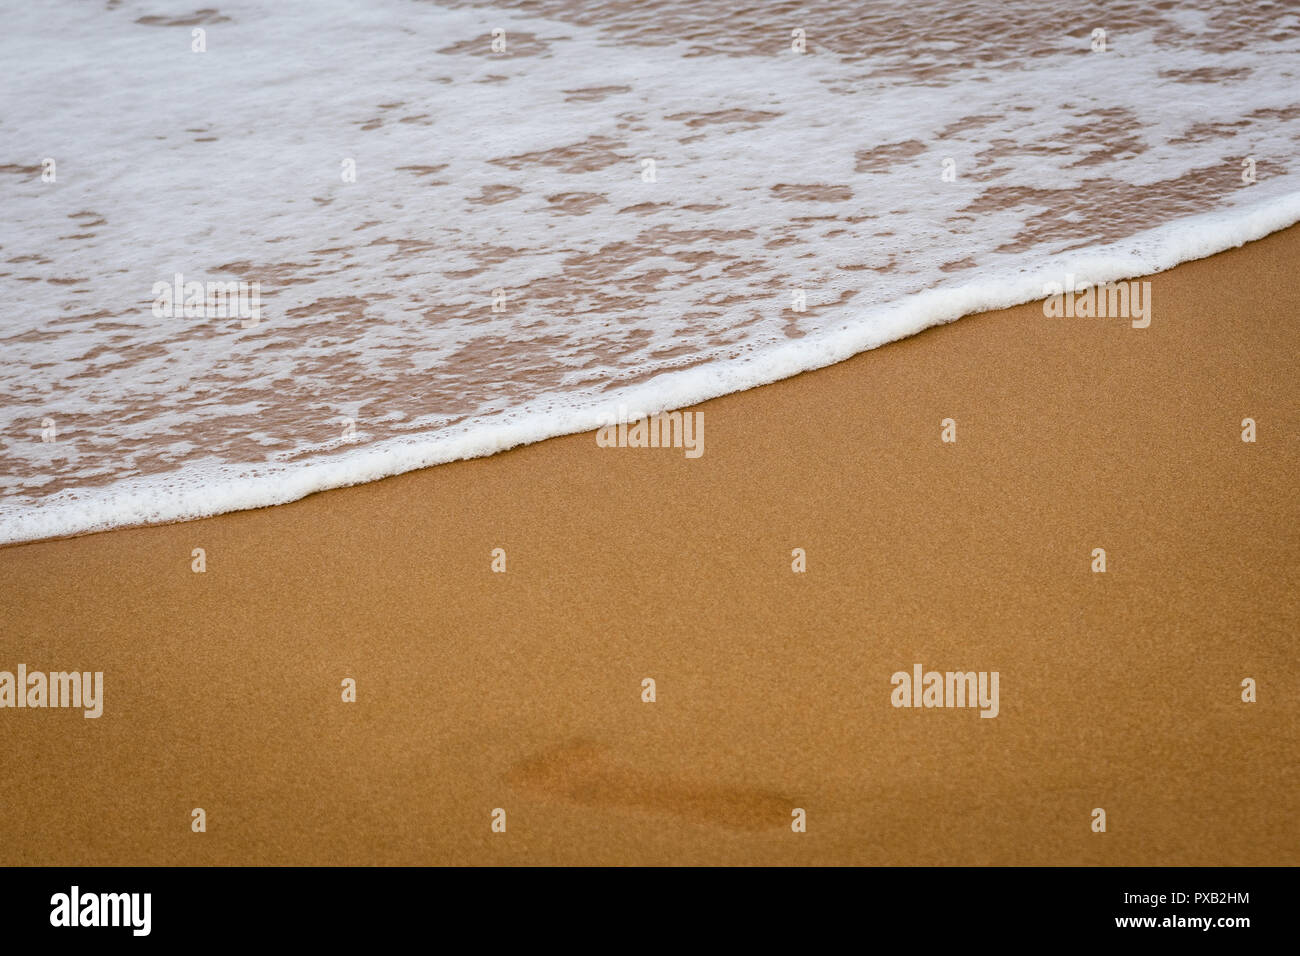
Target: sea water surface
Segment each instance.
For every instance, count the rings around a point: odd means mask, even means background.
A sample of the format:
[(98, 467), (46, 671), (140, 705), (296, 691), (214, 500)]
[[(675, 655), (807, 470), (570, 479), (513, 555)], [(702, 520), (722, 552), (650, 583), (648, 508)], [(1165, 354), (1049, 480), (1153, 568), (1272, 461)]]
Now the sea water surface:
[[(1251, 240), (1300, 220), (1300, 8), (1291, 3), (884, 0), (777, 2), (535, 0), (491, 5), (409, 0), (224, 0), (214, 9), (158, 0), (1, 2), (0, 19), (0, 543), (246, 509), (600, 425), (619, 407), (632, 418), (791, 376), (976, 311), (1033, 300), (1069, 273), (1098, 282), (1150, 273)], [(258, 319), (155, 306), (179, 273), (184, 281), (257, 283)]]

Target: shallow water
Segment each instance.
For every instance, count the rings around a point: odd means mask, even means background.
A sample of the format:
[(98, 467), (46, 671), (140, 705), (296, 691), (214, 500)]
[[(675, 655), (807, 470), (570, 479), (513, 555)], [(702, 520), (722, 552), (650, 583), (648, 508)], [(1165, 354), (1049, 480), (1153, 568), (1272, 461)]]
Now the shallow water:
[[(480, 8), (399, 0), (335, 0), (307, 5), (244, 1), (181, 16), (144, 2), (5, 4), (0, 59), (6, 66), (0, 116), (0, 541), (13, 541), (274, 504), (321, 490), (596, 426), (620, 409), (633, 417), (786, 377), (975, 311), (1027, 301), (1069, 274), (1099, 281), (1148, 273), (1261, 236), (1300, 219), (1300, 4), (1110, 3), (1088, 15), (1076, 4), (983, 2), (794, 4), (533, 2)], [(158, 290), (183, 281), (258, 283), (259, 315), (155, 314)], [(492, 51), (492, 30), (504, 30), (505, 52)]]

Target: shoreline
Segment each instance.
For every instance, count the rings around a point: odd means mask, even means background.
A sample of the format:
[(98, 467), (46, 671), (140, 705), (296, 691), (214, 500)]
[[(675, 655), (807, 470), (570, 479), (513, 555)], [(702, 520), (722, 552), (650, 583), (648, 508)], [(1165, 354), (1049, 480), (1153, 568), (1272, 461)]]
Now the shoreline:
[[(1295, 228), (1300, 216), (1300, 193), (1237, 211), (1230, 245), (1223, 249), (1221, 238), (1205, 247), (1198, 232), (1228, 215), (1224, 210), (1178, 219), (1118, 242), (1101, 246), (1083, 256), (1060, 256), (1068, 268), (1020, 278), (1014, 283), (968, 285), (957, 289), (932, 289), (889, 304), (881, 320), (886, 328), (845, 326), (843, 333), (817, 343), (822, 354), (810, 363), (803, 348), (794, 342), (764, 354), (761, 379), (737, 386), (744, 365), (733, 360), (705, 363), (703, 384), (686, 384), (697, 379), (693, 368), (657, 377), (653, 388), (636, 388), (616, 400), (621, 410), (631, 403), (642, 409), (634, 417), (688, 408), (832, 366), (940, 325), (1044, 300), (1038, 293), (1050, 284), (1059, 291), (1046, 300), (1059, 299), (1065, 277), (1064, 317), (1074, 318), (1072, 294), (1079, 269), (1096, 286), (1130, 285), (1147, 277), (1142, 268), (1153, 260), (1174, 263), (1155, 274)], [(330, 457), (313, 457), (308, 466), (286, 466), (281, 462), (222, 464), (197, 493), (156, 487), (157, 475), (114, 483), (119, 512), (124, 508), (140, 519), (0, 542), (0, 547), (193, 520), (288, 503), (313, 494), (360, 485), (430, 467), (495, 455), (529, 444), (593, 430), (608, 416), (589, 408), (576, 413), (582, 424), (569, 422), (539, 436), (528, 412), (520, 411), (524, 419), (477, 431), (471, 441), (446, 439), (438, 432), (376, 442), (351, 450), (336, 448)], [(245, 496), (250, 482), (260, 485), (262, 504), (194, 505), (194, 500)], [(38, 509), (15, 516), (15, 524), (30, 524)], [(1150, 243), (1156, 248), (1141, 254), (1126, 250), (1126, 246)], [(668, 407), (658, 397), (666, 390), (681, 399)], [(77, 506), (93, 506), (97, 487)], [(159, 499), (168, 502), (158, 517)], [(442, 450), (449, 444), (459, 451)]]
[[(1297, 442), (1300, 226), (1152, 276), (1149, 328), (1109, 319), (1046, 319), (1041, 301), (945, 323), (815, 371), (682, 408), (707, 418), (706, 450), (604, 448), (586, 431), (253, 510), (0, 547), (4, 670), (103, 672), (102, 716), (0, 709), (9, 757), (0, 779), (0, 861), (8, 865), (197, 864), (645, 864), (1294, 865), (1300, 862), (1297, 627), (1300, 623), (1300, 446)], [(1000, 673), (999, 710), (892, 707), (891, 675), (914, 669)], [(491, 832), (493, 809), (508, 810), (507, 833)], [(791, 810), (806, 810), (807, 833), (791, 832)], [(207, 832), (191, 832), (191, 810), (206, 810)], [(1257, 681), (1257, 702), (1240, 700), (1242, 679)], [(1107, 810), (1107, 832), (1091, 831), (1093, 809)], [(1257, 442), (1240, 440), (1244, 417), (1257, 422)], [(339, 699), (343, 679), (356, 680), (356, 703)], [(1091, 571), (1096, 547), (1106, 549), (1107, 572)], [(794, 548), (805, 550), (806, 572), (791, 571)], [(943, 420), (955, 422), (956, 444), (941, 441)], [(644, 679), (656, 680), (656, 701), (642, 702)], [(496, 548), (507, 553), (505, 574), (492, 569)]]

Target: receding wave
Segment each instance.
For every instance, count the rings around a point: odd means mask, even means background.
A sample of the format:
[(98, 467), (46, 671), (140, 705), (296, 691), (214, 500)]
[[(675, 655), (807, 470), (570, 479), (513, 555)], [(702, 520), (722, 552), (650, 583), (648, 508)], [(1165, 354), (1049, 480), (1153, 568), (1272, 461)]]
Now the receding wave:
[(402, 0), (335, 0), (304, 5), (248, 0), (179, 15), (149, 1), (5, 3), (0, 59), (6, 66), (0, 125), (0, 408), (0, 541), (16, 541), (245, 509), (601, 425), (616, 406), (637, 417), (810, 370), (972, 312), (1029, 301), (1067, 274), (1099, 282), (1149, 273), (1251, 240), (1300, 220), (1300, 12), (1294, 4), (1008, 2), (1004, 0), (771, 3), (732, 13), (730, 2), (549, 0), (487, 6)]

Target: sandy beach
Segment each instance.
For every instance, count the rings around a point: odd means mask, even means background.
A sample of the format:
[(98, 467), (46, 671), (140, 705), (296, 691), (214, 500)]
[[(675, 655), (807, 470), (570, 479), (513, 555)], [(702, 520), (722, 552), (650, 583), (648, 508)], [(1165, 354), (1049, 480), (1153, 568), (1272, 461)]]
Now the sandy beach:
[[(0, 670), (103, 671), (103, 716), (56, 709), (0, 711), (0, 864), (1300, 864), (1300, 671), (1295, 642), (1300, 616), (1300, 444), (1297, 440), (1300, 227), (1264, 239), (1151, 277), (1152, 324), (1137, 330), (1123, 319), (1045, 318), (1040, 303), (961, 319), (813, 373), (703, 403), (705, 450), (599, 448), (590, 431), (251, 512), (0, 548)], [(1000, 673), (1000, 710), (892, 707), (891, 674), (923, 668)], [(1257, 442), (1242, 442), (1242, 419), (1257, 422)], [(956, 422), (956, 443), (941, 442), (941, 420)], [(793, 809), (806, 810), (807, 832), (791, 831)], [(1257, 702), (1242, 702), (1243, 679), (1257, 682)], [(794, 548), (806, 550), (807, 572), (792, 572)], [(356, 703), (341, 700), (343, 679), (356, 680)], [(1106, 549), (1106, 573), (1092, 571), (1094, 548)], [(191, 831), (193, 809), (206, 811), (206, 832)], [(492, 571), (494, 548), (506, 550), (506, 573)], [(1093, 809), (1106, 810), (1106, 833), (1093, 832)], [(506, 810), (506, 832), (493, 832), (493, 809)], [(643, 679), (655, 680), (655, 702), (642, 701)]]

